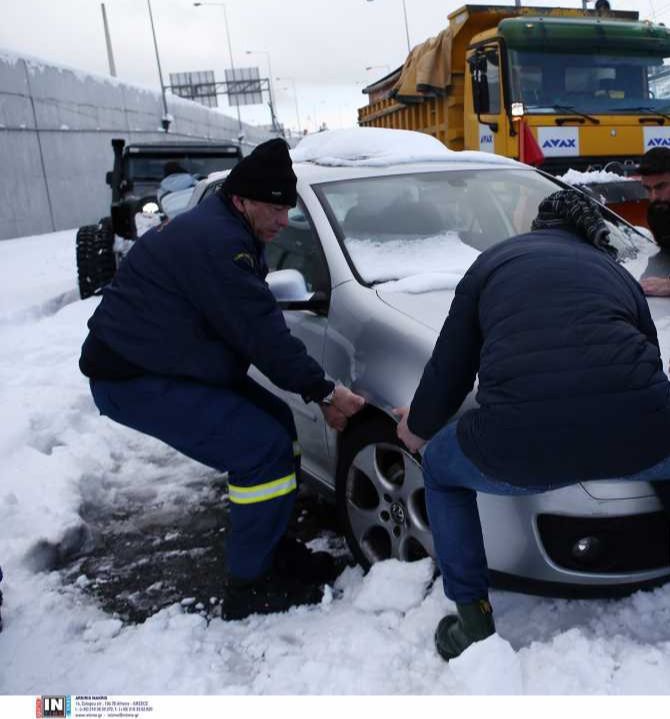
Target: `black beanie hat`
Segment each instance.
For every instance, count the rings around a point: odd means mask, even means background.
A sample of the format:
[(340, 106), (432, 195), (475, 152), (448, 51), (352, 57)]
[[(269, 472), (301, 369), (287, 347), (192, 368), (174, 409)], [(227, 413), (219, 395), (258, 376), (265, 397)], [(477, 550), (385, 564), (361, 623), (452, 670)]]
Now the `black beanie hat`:
[(297, 203), (297, 194), (296, 190), (297, 178), (293, 171), (287, 143), (283, 139), (277, 138), (258, 145), (252, 152), (232, 168), (223, 185), (223, 192), (228, 195), (237, 195), (244, 198), (269, 203), (295, 207)]

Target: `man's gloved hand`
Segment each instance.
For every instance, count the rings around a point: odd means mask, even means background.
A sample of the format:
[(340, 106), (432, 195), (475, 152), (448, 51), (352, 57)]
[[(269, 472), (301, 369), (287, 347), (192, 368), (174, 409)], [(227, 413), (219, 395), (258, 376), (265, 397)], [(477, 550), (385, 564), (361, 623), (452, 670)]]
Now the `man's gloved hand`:
[(640, 280), (640, 284), (646, 296), (670, 296), (670, 279), (661, 277), (648, 277)]
[(346, 387), (337, 384), (328, 403), (321, 403), (320, 406), (327, 423), (330, 427), (338, 431), (344, 430), (347, 423), (347, 419), (357, 413), (365, 404), (365, 399), (361, 396), (354, 393)]
[(397, 428), (397, 436), (407, 447), (411, 452), (416, 453), (426, 444), (426, 440), (412, 433), (408, 427), (407, 420), (410, 409), (408, 406), (401, 408), (394, 408), (393, 413), (400, 418)]

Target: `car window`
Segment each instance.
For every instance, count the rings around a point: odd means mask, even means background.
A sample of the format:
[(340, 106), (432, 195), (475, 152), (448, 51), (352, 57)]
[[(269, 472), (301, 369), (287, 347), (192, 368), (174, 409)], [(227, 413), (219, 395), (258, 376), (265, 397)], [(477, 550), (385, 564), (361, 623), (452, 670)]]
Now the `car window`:
[[(529, 231), (541, 200), (565, 186), (532, 169), (506, 167), (497, 169), (438, 171), (356, 179), (318, 184), (314, 188), (355, 271), (364, 283), (377, 284), (420, 275), (427, 279), (426, 289), (434, 288), (442, 281), (447, 286), (455, 286), (454, 281), (461, 277), (480, 252), (509, 237)], [(611, 213), (605, 211), (613, 243), (624, 259), (635, 254), (637, 233)]]
[(330, 280), (326, 262), (322, 250), (318, 236), (313, 227), (302, 202), (298, 201), (297, 206), (289, 211), (288, 224), (265, 248), (266, 258), (270, 271), (286, 269), (296, 269), (304, 275), (308, 289), (312, 291), (328, 291), (330, 287)]
[(224, 180), (219, 180), (221, 181), (213, 182), (207, 186), (203, 192), (199, 202), (201, 202), (216, 192), (223, 184)]
[(194, 189), (193, 186), (185, 189), (169, 193), (163, 196), (160, 200), (161, 209), (167, 217), (171, 219), (185, 211), (188, 205)]

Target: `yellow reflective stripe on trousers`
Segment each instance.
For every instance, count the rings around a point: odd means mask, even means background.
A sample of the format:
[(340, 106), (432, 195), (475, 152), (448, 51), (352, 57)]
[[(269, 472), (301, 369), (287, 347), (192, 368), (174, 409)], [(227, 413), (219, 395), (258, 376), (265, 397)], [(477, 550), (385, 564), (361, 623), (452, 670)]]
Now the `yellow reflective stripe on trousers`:
[(231, 502), (238, 504), (248, 504), (266, 501), (285, 495), (296, 490), (297, 486), (295, 472), (280, 479), (270, 482), (249, 487), (243, 487), (229, 484), (229, 497)]

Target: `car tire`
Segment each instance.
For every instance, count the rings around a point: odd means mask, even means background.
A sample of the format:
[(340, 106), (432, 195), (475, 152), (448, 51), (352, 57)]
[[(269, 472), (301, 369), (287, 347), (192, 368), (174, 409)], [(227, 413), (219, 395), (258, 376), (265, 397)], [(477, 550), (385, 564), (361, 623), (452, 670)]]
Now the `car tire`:
[(395, 422), (378, 417), (353, 428), (343, 439), (338, 465), (336, 483), (336, 500), (341, 523), (350, 549), (356, 560), (366, 570), (376, 562), (391, 558), (407, 561), (414, 561), (435, 554), (425, 504), (425, 493), (420, 463), (417, 456), (410, 453), (396, 438)]
[(103, 218), (98, 225), (90, 225), (79, 228), (76, 237), (76, 255), (79, 291), (82, 299), (101, 293), (103, 287), (110, 282), (116, 271), (116, 261), (114, 253), (114, 234), (110, 218)]

